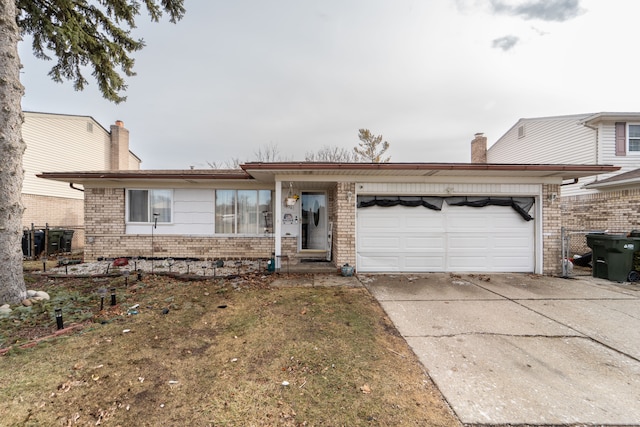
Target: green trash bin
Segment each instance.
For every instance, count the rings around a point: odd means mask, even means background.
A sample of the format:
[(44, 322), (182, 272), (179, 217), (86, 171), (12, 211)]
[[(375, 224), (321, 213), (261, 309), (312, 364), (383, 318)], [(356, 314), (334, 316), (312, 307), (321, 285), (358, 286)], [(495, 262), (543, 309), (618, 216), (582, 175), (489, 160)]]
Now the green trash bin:
[(640, 251), (640, 238), (632, 237), (627, 237), (627, 235), (599, 234), (588, 234), (586, 237), (588, 246), (592, 249), (592, 276), (618, 282), (628, 281), (629, 275), (633, 269), (634, 259), (635, 252)]
[(63, 250), (62, 246), (62, 242), (64, 234), (64, 229), (47, 229), (47, 254), (54, 254), (59, 252)]
[(74, 232), (74, 230), (65, 229), (64, 231), (63, 229), (63, 236), (62, 236), (59, 250), (63, 252), (71, 252), (72, 250), (72, 243)]

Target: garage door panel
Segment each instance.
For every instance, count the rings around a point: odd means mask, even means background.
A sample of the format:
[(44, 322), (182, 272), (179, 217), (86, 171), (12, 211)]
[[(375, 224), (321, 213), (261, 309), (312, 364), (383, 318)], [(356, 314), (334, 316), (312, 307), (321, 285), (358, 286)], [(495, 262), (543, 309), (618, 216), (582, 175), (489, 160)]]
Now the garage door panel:
[(488, 236), (478, 235), (460, 235), (456, 232), (453, 236), (450, 232), (448, 238), (448, 246), (447, 248), (449, 251), (454, 250), (482, 250), (488, 247), (490, 239)]
[(533, 250), (533, 237), (503, 236), (495, 236), (493, 239), (494, 244), (493, 247), (497, 249), (504, 248), (513, 249), (522, 248), (526, 248), (529, 250)]
[(357, 254), (358, 270), (374, 272), (395, 271), (420, 272), (440, 271), (533, 272), (535, 267), (534, 221), (526, 222), (510, 207), (490, 206), (481, 208), (449, 206), (444, 203), (442, 211), (435, 211), (420, 207), (405, 207), (399, 206), (387, 208), (375, 207), (357, 210)]
[(436, 250), (441, 250), (444, 245), (444, 240), (445, 240), (443, 236), (433, 236), (415, 237), (411, 235), (407, 236), (403, 239), (405, 243), (404, 247), (405, 249)]
[(390, 250), (395, 251), (401, 246), (401, 242), (399, 236), (377, 236), (373, 237), (367, 237), (362, 239), (362, 247), (366, 248), (370, 251), (386, 251)]
[(357, 263), (358, 261), (358, 268), (359, 270), (375, 272), (380, 271), (400, 271), (399, 256), (381, 256), (358, 256)]
[(434, 272), (441, 271), (445, 271), (445, 260), (443, 254), (434, 254), (430, 255), (424, 254), (420, 256), (412, 256), (410, 255), (405, 257), (404, 269), (402, 271), (416, 272), (425, 271), (424, 269), (426, 268)]
[(486, 219), (475, 217), (462, 217), (447, 218), (446, 226), (447, 230), (455, 230), (455, 232), (464, 233), (470, 233), (487, 232), (491, 228)]
[(455, 255), (447, 257), (449, 261), (447, 265), (448, 271), (488, 271), (488, 257), (481, 255)]

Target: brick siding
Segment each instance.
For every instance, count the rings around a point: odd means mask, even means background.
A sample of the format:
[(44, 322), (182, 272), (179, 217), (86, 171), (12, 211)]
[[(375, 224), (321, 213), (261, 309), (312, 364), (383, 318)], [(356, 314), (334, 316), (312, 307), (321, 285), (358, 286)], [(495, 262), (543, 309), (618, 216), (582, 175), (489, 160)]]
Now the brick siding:
[(562, 210), (563, 226), (570, 230), (609, 230), (619, 232), (628, 232), (634, 229), (640, 229), (640, 189), (626, 189), (628, 190), (610, 191), (587, 195), (563, 197), (561, 201)]
[[(86, 189), (85, 196), (86, 237), (85, 250), (85, 260), (90, 261), (102, 257), (110, 258), (117, 257), (159, 257), (217, 259), (226, 259), (269, 258), (275, 249), (273, 237), (256, 236), (252, 237), (216, 237), (194, 236), (158, 235), (127, 235), (125, 223), (125, 189), (96, 188)], [(291, 239), (283, 239), (284, 254), (295, 252), (297, 245), (295, 238)]]
[(543, 274), (552, 275), (561, 274), (561, 229), (562, 225), (561, 204), (559, 197), (552, 200), (551, 194), (560, 195), (560, 185), (542, 185), (542, 199), (543, 215), (542, 228), (543, 250)]
[(72, 199), (61, 197), (46, 196), (29, 194), (22, 194), (22, 202), (25, 208), (22, 220), (22, 224), (25, 229), (30, 229), (32, 225), (37, 229), (42, 229), (47, 225), (51, 228), (62, 228), (74, 230), (74, 234), (72, 244), (72, 249), (82, 249), (84, 245), (84, 203), (82, 199)]
[[(356, 267), (356, 243), (355, 238), (356, 232), (355, 228), (356, 206), (356, 202), (355, 183), (349, 182), (340, 182), (336, 184), (335, 195), (335, 202), (333, 207), (334, 211), (333, 247), (332, 248), (335, 265), (339, 267), (347, 263)], [(351, 192), (351, 200), (349, 200), (348, 193)]]

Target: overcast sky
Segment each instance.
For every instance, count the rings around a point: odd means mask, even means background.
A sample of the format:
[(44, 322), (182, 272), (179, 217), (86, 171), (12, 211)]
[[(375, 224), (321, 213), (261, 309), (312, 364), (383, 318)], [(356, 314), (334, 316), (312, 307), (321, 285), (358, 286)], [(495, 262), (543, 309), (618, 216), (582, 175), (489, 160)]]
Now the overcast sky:
[(185, 0), (186, 16), (176, 26), (166, 21), (151, 24), (146, 15), (139, 17), (135, 35), (144, 38), (147, 46), (135, 55), (137, 76), (128, 79), (127, 102), (117, 105), (102, 99), (93, 80), (84, 92), (75, 92), (71, 83), (54, 84), (46, 74), (54, 63), (35, 59), (26, 38), (20, 49), (26, 93), (22, 105), (25, 111), (90, 115), (105, 127), (121, 119), (130, 132), (130, 149), (143, 160), (143, 169), (207, 168), (207, 162), (221, 164), (231, 159), (254, 160), (256, 150), (274, 144), (286, 160), (303, 160), (305, 153), (327, 145), (350, 149), (358, 144), (358, 129), (366, 128), (388, 140), (392, 162), (470, 162), (470, 143), (475, 132), (484, 132), (491, 145), (521, 118), (606, 111), (638, 111), (637, 20), (640, 15), (640, 1), (634, 0), (267, 0)]

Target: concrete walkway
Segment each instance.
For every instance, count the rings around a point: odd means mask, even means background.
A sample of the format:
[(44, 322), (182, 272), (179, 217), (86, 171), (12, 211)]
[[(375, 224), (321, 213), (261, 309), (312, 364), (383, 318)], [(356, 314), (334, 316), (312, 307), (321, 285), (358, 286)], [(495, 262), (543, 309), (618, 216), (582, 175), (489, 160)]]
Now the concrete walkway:
[(521, 274), (461, 275), (432, 273), (419, 275), (359, 275), (360, 279), (378, 300), (425, 367), (461, 421), (466, 424), (593, 425), (640, 425), (640, 286), (618, 284), (591, 278), (573, 280)]

